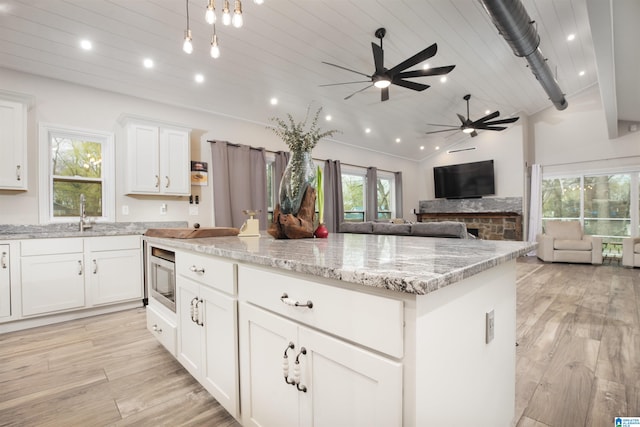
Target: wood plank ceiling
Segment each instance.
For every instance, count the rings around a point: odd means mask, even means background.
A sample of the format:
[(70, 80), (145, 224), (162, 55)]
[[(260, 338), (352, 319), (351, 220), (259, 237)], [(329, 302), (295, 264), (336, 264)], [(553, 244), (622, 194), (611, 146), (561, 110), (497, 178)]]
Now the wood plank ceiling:
[[(187, 56), (181, 49), (186, 23), (185, 1), (173, 0), (9, 0), (0, 2), (0, 66), (162, 102), (243, 118), (253, 122), (269, 124), (269, 117), (290, 113), (301, 119), (308, 104), (321, 105), (333, 119), (329, 126), (343, 131), (335, 140), (409, 159), (425, 158), (438, 145), (444, 147), (467, 136), (454, 132), (426, 136), (424, 132), (437, 129), (426, 123), (459, 124), (455, 113), (466, 114), (463, 95), (472, 93), (470, 118), (481, 118), (487, 110), (501, 110), (501, 118), (519, 114), (529, 115), (552, 105), (522, 58), (517, 58), (498, 32), (480, 3), (472, 0), (430, 1), (319, 0), (307, 1), (266, 0), (261, 6), (247, 0), (243, 2), (244, 26), (239, 29), (216, 24), (221, 54), (215, 61), (208, 55), (212, 29), (204, 20), (206, 0), (189, 0), (190, 23), (194, 39), (194, 53)], [(597, 83), (596, 64), (585, 0), (523, 0), (524, 5), (537, 26), (541, 39), (540, 47), (557, 76), (560, 87), (569, 96)], [(388, 69), (435, 42), (439, 52), (427, 62), (432, 66), (457, 65), (443, 84), (438, 76), (413, 79), (432, 86), (427, 91), (417, 92), (393, 85), (388, 102), (380, 102), (380, 89), (370, 88), (345, 101), (344, 97), (368, 84), (320, 87), (325, 84), (363, 80), (356, 74), (322, 64), (322, 60), (370, 74), (374, 71), (370, 42), (378, 42), (373, 33), (379, 26), (388, 29), (384, 42), (385, 65)], [(93, 50), (87, 53), (78, 47), (82, 37), (93, 41)], [(145, 69), (141, 62), (148, 57), (154, 60), (154, 69)], [(202, 73), (205, 80), (200, 84), (193, 82), (195, 73)], [(272, 97), (280, 99), (277, 106), (269, 105)], [(220, 18), (221, 0), (215, 4)], [(575, 40), (568, 42), (567, 35), (574, 33)]]

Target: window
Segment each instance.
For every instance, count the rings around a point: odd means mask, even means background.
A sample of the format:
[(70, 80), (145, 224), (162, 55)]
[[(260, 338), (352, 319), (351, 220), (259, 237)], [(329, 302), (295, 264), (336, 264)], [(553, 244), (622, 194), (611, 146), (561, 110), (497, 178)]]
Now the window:
[(86, 201), (86, 215), (97, 221), (115, 221), (113, 169), (114, 165), (113, 144), (113, 135), (109, 133), (40, 124), (40, 170), (44, 172), (40, 178), (41, 192), (40, 215), (42, 223), (55, 222), (74, 222), (80, 217), (80, 195), (84, 194)]
[(365, 202), (366, 198), (365, 193), (366, 189), (365, 184), (366, 180), (365, 171), (360, 172), (348, 169), (345, 173), (344, 168), (341, 175), (342, 183), (343, 202), (344, 212), (344, 222), (363, 222), (365, 219)]
[(394, 174), (387, 172), (382, 172), (378, 171), (377, 186), (377, 219), (391, 219), (395, 217), (395, 179)]
[(638, 214), (633, 214), (639, 208), (633, 209), (632, 201), (638, 202), (639, 195), (638, 180), (638, 173), (616, 173), (574, 176), (557, 178), (553, 177), (544, 178), (542, 182), (542, 211), (543, 223), (549, 219), (559, 219), (563, 220), (578, 219), (584, 224), (584, 233), (589, 234), (603, 236), (606, 242), (620, 242), (623, 237), (633, 235), (633, 230), (640, 231), (638, 225)]
[(274, 182), (274, 168), (275, 158), (273, 153), (265, 153), (266, 160), (267, 194), (266, 201), (267, 199), (267, 219), (268, 223), (272, 223), (275, 206), (279, 197), (278, 192), (279, 183)]

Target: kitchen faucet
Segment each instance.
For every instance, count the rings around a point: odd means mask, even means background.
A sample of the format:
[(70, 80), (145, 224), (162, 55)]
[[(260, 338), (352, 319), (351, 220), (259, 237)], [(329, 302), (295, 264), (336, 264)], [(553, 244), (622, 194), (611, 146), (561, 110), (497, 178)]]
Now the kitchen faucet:
[(84, 230), (92, 227), (92, 225), (88, 219), (87, 221), (86, 212), (86, 198), (84, 194), (80, 194), (80, 214), (79, 227), (79, 231), (84, 231)]

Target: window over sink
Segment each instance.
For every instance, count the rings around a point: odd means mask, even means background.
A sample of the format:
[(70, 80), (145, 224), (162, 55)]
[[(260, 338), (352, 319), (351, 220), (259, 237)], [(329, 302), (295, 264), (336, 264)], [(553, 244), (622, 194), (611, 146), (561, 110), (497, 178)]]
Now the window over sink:
[(114, 192), (114, 138), (112, 133), (46, 124), (40, 124), (40, 222), (44, 223), (77, 221), (80, 216), (80, 195), (84, 194), (86, 201), (86, 216), (97, 221), (115, 221)]

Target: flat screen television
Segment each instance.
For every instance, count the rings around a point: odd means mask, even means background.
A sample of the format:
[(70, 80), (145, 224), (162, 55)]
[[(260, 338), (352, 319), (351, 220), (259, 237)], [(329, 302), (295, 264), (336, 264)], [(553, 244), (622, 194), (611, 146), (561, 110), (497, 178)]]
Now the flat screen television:
[(494, 170), (493, 159), (484, 161), (435, 167), (434, 169), (435, 198), (461, 199), (462, 198), (478, 198), (487, 195), (495, 195)]

